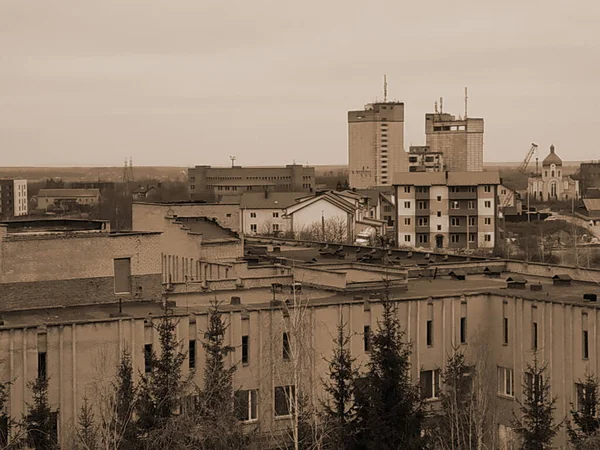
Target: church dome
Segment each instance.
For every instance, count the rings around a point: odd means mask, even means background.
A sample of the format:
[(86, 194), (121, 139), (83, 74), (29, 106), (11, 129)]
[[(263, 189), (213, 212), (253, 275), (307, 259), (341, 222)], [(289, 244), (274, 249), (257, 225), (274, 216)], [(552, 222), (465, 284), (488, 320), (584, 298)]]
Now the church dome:
[(550, 145), (550, 153), (543, 161), (542, 165), (545, 166), (549, 166), (553, 164), (558, 165), (562, 165), (562, 161), (561, 158), (556, 155), (554, 145)]

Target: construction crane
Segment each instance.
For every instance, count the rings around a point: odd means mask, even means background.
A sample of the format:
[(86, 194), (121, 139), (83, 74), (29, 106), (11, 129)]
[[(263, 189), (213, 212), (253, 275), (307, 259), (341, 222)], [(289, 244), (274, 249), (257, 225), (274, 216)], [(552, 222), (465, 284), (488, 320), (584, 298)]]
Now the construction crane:
[(525, 158), (521, 163), (518, 170), (520, 174), (525, 174), (528, 166), (531, 160), (531, 159), (536, 152), (538, 147), (538, 145), (534, 143), (532, 143), (530, 149), (527, 154)]

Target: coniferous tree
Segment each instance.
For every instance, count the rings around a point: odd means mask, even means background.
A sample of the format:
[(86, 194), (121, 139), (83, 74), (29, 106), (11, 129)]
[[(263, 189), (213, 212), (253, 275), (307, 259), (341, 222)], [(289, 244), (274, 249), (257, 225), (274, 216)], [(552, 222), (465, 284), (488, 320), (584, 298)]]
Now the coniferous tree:
[(59, 448), (57, 436), (57, 431), (55, 418), (58, 411), (52, 411), (48, 402), (48, 380), (46, 377), (38, 376), (35, 381), (28, 384), (32, 392), (33, 400), (32, 404), (28, 404), (28, 409), (23, 423), (27, 436), (27, 441), (29, 446), (36, 450), (53, 450)]
[(10, 433), (11, 421), (7, 413), (6, 408), (9, 398), (9, 383), (0, 383), (0, 449), (4, 449), (8, 444), (8, 438)]
[(441, 412), (436, 418), (437, 429), (436, 433), (437, 437), (436, 441), (439, 448), (451, 450), (466, 450), (478, 448), (478, 440), (474, 411), (478, 409), (477, 400), (473, 391), (474, 368), (466, 365), (464, 354), (460, 352), (456, 352), (448, 358), (442, 377), (444, 387), (440, 395), (441, 405)]
[(158, 433), (174, 415), (178, 405), (183, 386), (181, 368), (186, 356), (176, 338), (176, 323), (173, 317), (172, 311), (165, 307), (163, 315), (155, 326), (159, 336), (160, 352), (158, 356), (153, 349), (150, 356), (150, 369), (149, 373), (142, 375), (139, 388), (139, 394), (136, 404), (136, 410), (138, 417), (137, 425), (139, 432), (143, 435), (150, 433)]
[(225, 343), (225, 335), (227, 328), (218, 305), (217, 301), (213, 302), (209, 311), (209, 321), (202, 345), (206, 353), (203, 386), (199, 393), (199, 398), (197, 406), (202, 437), (200, 444), (202, 449), (226, 450), (244, 448), (246, 441), (243, 431), (236, 417), (234, 405), (233, 375), (237, 366), (227, 367), (226, 358), (235, 349)]
[(90, 405), (87, 397), (84, 396), (82, 405), (79, 413), (78, 420), (77, 434), (79, 443), (79, 447), (83, 450), (96, 450), (98, 447), (97, 433), (94, 418), (94, 414)]
[(580, 383), (578, 395), (578, 407), (576, 408), (572, 405), (571, 415), (574, 423), (567, 422), (567, 429), (570, 441), (577, 448), (581, 446), (585, 441), (597, 436), (600, 429), (600, 418), (598, 418), (599, 404), (600, 401), (598, 389), (599, 385), (598, 378), (591, 374), (586, 374), (584, 381)]
[(418, 388), (411, 383), (409, 357), (411, 353), (411, 345), (403, 341), (405, 336), (396, 314), (396, 308), (389, 299), (389, 289), (386, 285), (384, 296), (382, 300), (383, 314), (378, 326), (377, 332), (373, 334), (370, 356), (366, 376), (356, 382), (356, 396), (358, 425), (357, 448), (362, 449), (394, 450), (401, 449), (411, 450), (425, 448), (425, 439), (420, 435), (424, 416), (423, 406), (421, 402)]
[(112, 423), (110, 425), (112, 439), (116, 448), (121, 450), (130, 449), (134, 447), (136, 440), (136, 426), (133, 415), (136, 408), (136, 389), (134, 383), (132, 362), (131, 357), (127, 349), (124, 349), (117, 370), (115, 380), (112, 385), (115, 394), (114, 399), (114, 414), (111, 418)]
[(552, 442), (562, 424), (555, 423), (553, 415), (556, 408), (556, 397), (551, 397), (550, 390), (550, 378), (545, 376), (546, 365), (539, 365), (536, 352), (534, 355), (533, 364), (528, 363), (523, 385), (524, 396), (523, 400), (519, 402), (521, 414), (520, 418), (514, 417), (513, 422), (514, 431), (520, 437), (523, 450), (544, 450), (552, 448)]
[(355, 367), (356, 358), (352, 357), (349, 347), (351, 338), (345, 334), (345, 326), (342, 322), (338, 327), (338, 333), (336, 338), (333, 356), (329, 361), (329, 379), (325, 383), (325, 390), (329, 397), (324, 406), (324, 416), (326, 431), (326, 439), (325, 446), (329, 449), (350, 449), (354, 444), (354, 429), (356, 417), (356, 409), (354, 395), (354, 389), (358, 375), (358, 371)]

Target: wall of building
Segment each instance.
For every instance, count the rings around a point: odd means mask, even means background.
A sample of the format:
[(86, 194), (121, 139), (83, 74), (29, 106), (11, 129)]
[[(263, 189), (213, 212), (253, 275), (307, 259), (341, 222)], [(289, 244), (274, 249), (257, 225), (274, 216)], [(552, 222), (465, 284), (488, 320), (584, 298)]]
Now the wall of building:
[[(284, 209), (242, 209), (241, 211), (243, 227), (243, 233), (248, 235), (259, 234), (270, 234), (274, 232), (273, 228), (273, 224), (277, 224), (279, 228), (279, 233), (284, 233), (290, 230), (290, 221), (288, 218), (284, 218)], [(252, 231), (252, 225), (256, 225), (256, 230)], [(272, 215), (277, 212), (278, 218)], [(254, 213), (255, 217), (251, 217)]]
[(28, 201), (27, 180), (13, 180), (14, 202), (14, 217), (26, 216), (28, 213)]
[[(478, 226), (477, 230), (478, 234), (477, 241), (477, 246), (480, 248), (494, 248), (495, 244), (495, 236), (496, 214), (497, 209), (496, 200), (496, 186), (488, 185), (490, 192), (486, 192), (486, 186), (482, 185), (483, 186), (477, 186), (477, 198)], [(486, 208), (486, 204), (491, 205)]]
[[(600, 324), (600, 310), (594, 305), (569, 305), (549, 302), (536, 302), (516, 296), (471, 294), (462, 296), (434, 297), (402, 300), (397, 303), (397, 313), (408, 340), (412, 343), (411, 372), (413, 382), (417, 383), (422, 371), (440, 369), (454, 349), (464, 352), (468, 362), (476, 363), (490, 389), (489, 404), (499, 414), (494, 423), (510, 426), (513, 411), (518, 411), (517, 399), (522, 399), (521, 383), (527, 364), (533, 357), (532, 321), (538, 324), (538, 358), (542, 364), (547, 363), (553, 396), (557, 396), (556, 418), (568, 416), (571, 402), (575, 402), (575, 383), (589, 371), (600, 374), (600, 335), (597, 331)], [(95, 396), (110, 380), (122, 349), (131, 349), (136, 379), (144, 368), (143, 345), (151, 343), (158, 349), (158, 336), (153, 328), (144, 324), (144, 318), (124, 317), (85, 323), (49, 325), (44, 329), (28, 328), (0, 329), (0, 380), (13, 380), (10, 389), (10, 414), (19, 418), (31, 396), (25, 384), (37, 375), (37, 353), (43, 351), (48, 354), (49, 400), (53, 408), (60, 408), (60, 427), (63, 440), (67, 443), (84, 395), (96, 406)], [(383, 307), (375, 301), (348, 301), (344, 303), (325, 304), (308, 308), (300, 331), (286, 327), (281, 310), (258, 307), (229, 311), (226, 342), (237, 350), (228, 356), (228, 364), (240, 363), (241, 335), (249, 335), (249, 364), (239, 364), (234, 376), (235, 388), (258, 390), (258, 431), (264, 434), (288, 423), (273, 417), (273, 387), (292, 384), (292, 363), (282, 359), (282, 333), (299, 331), (292, 336), (306, 336), (299, 344), (301, 358), (299, 365), (301, 383), (314, 402), (324, 398), (321, 379), (333, 350), (333, 336), (339, 321), (344, 320), (349, 335), (351, 352), (363, 368), (368, 359), (363, 340), (364, 327), (368, 325), (375, 331)], [(176, 335), (187, 352), (189, 340), (197, 340), (197, 365), (191, 373), (192, 379), (201, 386), (205, 355), (200, 343), (207, 325), (207, 315), (201, 311), (179, 316)], [(498, 383), (497, 367), (513, 369), (515, 395), (496, 394)], [(581, 331), (588, 328), (590, 337), (589, 358), (583, 359)], [(564, 428), (554, 441), (554, 446), (565, 446), (566, 438)], [(432, 343), (428, 346), (426, 322), (432, 320)], [(508, 319), (508, 343), (503, 339), (504, 318)], [(464, 334), (465, 340), (461, 342), (461, 317), (466, 317)], [(182, 367), (184, 378), (190, 373), (188, 358)]]
[(346, 226), (346, 228), (351, 228), (351, 215), (329, 202), (323, 199), (319, 199), (311, 204), (300, 209), (294, 212), (291, 220), (292, 228), (294, 233), (300, 233), (304, 230), (316, 225), (320, 229), (323, 217), (326, 222), (330, 220), (338, 224)]
[(415, 213), (416, 209), (415, 192), (415, 187), (410, 185), (408, 192), (405, 190), (404, 186), (399, 186), (396, 192), (397, 214), (397, 242), (399, 246), (415, 246), (415, 232), (416, 228)]

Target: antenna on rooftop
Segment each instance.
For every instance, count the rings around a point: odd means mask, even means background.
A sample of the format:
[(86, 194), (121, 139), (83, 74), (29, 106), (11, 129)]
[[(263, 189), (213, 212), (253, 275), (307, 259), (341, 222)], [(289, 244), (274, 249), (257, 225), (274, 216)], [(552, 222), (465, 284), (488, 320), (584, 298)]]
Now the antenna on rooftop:
[(438, 110), (438, 103), (436, 100), (434, 103), (434, 111), (437, 115), (439, 111)]
[(443, 99), (444, 98), (440, 97), (440, 114), (443, 114)]
[(387, 101), (387, 75), (384, 74), (384, 98), (383, 102), (386, 103)]
[(468, 97), (468, 93), (467, 88), (466, 86), (464, 91), (465, 93), (464, 103), (465, 101), (464, 119), (466, 120), (468, 116), (467, 115)]
[(235, 162), (236, 158), (235, 156), (231, 156), (229, 157), (231, 161), (231, 167), (233, 168), (235, 166)]

